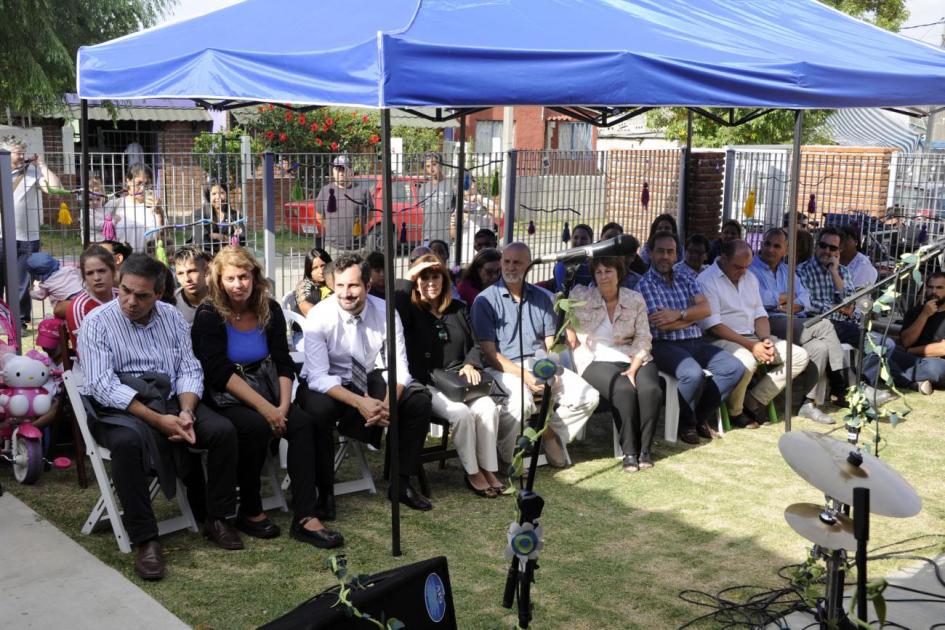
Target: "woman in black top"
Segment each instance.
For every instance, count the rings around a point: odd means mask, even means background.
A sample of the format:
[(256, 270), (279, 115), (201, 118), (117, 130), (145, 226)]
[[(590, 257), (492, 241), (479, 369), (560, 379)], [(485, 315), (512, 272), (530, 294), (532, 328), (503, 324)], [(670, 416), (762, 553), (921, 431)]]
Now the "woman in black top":
[(484, 396), (468, 403), (451, 401), (432, 384), (432, 371), (438, 368), (463, 375), (470, 384), (479, 384), (483, 367), (481, 350), (474, 336), (466, 308), (461, 302), (452, 300), (449, 273), (446, 267), (435, 255), (428, 254), (418, 258), (407, 274), (412, 286), (409, 295), (400, 291), (396, 297), (397, 309), (402, 321), (411, 376), (428, 387), (432, 395), (433, 412), (436, 416), (448, 419), (452, 426), (454, 443), (466, 474), (465, 481), (468, 488), (481, 497), (494, 498), (504, 487), (495, 475), (498, 468), (496, 444), (500, 412), (491, 396)]
[(203, 218), (209, 219), (211, 223), (204, 225), (203, 242), (204, 249), (212, 254), (231, 244), (231, 240), (235, 237), (240, 246), (245, 246), (246, 240), (243, 224), (232, 225), (239, 220), (239, 211), (230, 208), (228, 201), (228, 190), (225, 183), (213, 181), (204, 190), (204, 201)]
[[(288, 466), (292, 482), (294, 518), (291, 529), (292, 537), (326, 549), (344, 544), (342, 534), (326, 529), (315, 516), (317, 476), (331, 480), (332, 458), (316, 457), (317, 444), (330, 444), (331, 432), (316, 425), (314, 419), (291, 402), (294, 367), (288, 351), (285, 317), (277, 302), (270, 298), (261, 267), (249, 251), (240, 247), (226, 246), (212, 261), (208, 297), (196, 311), (192, 331), (194, 353), (202, 365), (205, 379), (205, 401), (233, 423), (237, 430), (239, 445), (237, 480), (240, 490), (240, 507), (235, 526), (247, 534), (261, 539), (279, 536), (279, 528), (263, 513), (260, 495), (260, 476), (271, 440), (285, 435), (289, 441)], [(276, 375), (274, 379), (252, 379), (245, 374), (265, 372), (267, 368)], [(223, 393), (230, 395), (228, 403), (219, 399)]]

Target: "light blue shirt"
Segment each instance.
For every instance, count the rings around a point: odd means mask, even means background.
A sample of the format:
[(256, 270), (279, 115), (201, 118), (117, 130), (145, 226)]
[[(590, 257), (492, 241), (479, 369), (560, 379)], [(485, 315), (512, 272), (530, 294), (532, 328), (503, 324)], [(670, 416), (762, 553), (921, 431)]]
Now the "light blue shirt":
[[(763, 304), (770, 316), (787, 316), (784, 312), (778, 310), (779, 295), (787, 292), (788, 265), (782, 260), (777, 267), (776, 272), (772, 272), (769, 266), (759, 256), (755, 256), (749, 268), (758, 281)], [(801, 304), (805, 310), (796, 315), (800, 316), (806, 316), (804, 311), (809, 311), (811, 308), (809, 292), (795, 273), (795, 303)]]
[(511, 361), (517, 361), (522, 357), (532, 357), (538, 349), (545, 349), (545, 338), (555, 335), (555, 319), (553, 302), (547, 293), (530, 284), (525, 285), (522, 319), (522, 353), (519, 352), (518, 303), (512, 297), (502, 279), (480, 293), (475, 300), (471, 310), (471, 318), (474, 332), (479, 342), (495, 342), (497, 351)]

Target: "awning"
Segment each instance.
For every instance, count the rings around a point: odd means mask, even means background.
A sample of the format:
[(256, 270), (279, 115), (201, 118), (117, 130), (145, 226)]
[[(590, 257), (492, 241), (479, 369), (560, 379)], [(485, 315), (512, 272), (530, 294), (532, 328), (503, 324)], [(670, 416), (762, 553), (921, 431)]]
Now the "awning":
[[(119, 99), (112, 102), (117, 108), (118, 120), (143, 121), (167, 121), (208, 122), (212, 121), (211, 114), (193, 101), (188, 99)], [(100, 101), (90, 101), (88, 110), (89, 120), (112, 121), (112, 116), (108, 109), (100, 104)], [(67, 94), (65, 98), (66, 105), (71, 118), (79, 119), (81, 115), (80, 98), (74, 94)]]
[(924, 131), (914, 129), (911, 123), (913, 119), (905, 115), (877, 109), (849, 109), (836, 111), (827, 118), (826, 127), (832, 139), (838, 144), (844, 146), (875, 147), (893, 147), (907, 153), (917, 151), (922, 144)]

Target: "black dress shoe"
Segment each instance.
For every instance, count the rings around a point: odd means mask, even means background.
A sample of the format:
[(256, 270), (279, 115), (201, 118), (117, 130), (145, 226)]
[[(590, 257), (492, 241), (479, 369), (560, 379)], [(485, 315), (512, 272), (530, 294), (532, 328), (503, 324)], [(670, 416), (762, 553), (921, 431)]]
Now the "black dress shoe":
[[(428, 511), (432, 509), (432, 503), (425, 497), (417, 491), (408, 483), (401, 485), (400, 491), (399, 502), (414, 510), (423, 511)], [(392, 500), (392, 486), (388, 494)]]
[(145, 580), (160, 580), (165, 576), (166, 566), (160, 545), (156, 538), (152, 540), (138, 544), (134, 566), (134, 570), (138, 576)]
[(222, 549), (229, 550), (239, 550), (244, 549), (244, 544), (235, 528), (226, 521), (221, 519), (214, 519), (212, 518), (207, 520), (205, 524), (204, 537), (213, 542)]
[(699, 434), (694, 428), (690, 428), (685, 430), (680, 433), (679, 439), (688, 444), (696, 445), (700, 443)]
[(293, 521), (290, 530), (291, 537), (301, 542), (307, 543), (319, 548), (328, 549), (338, 547), (344, 545), (344, 538), (341, 533), (324, 527), (318, 530), (310, 530), (305, 528), (303, 522)]
[(336, 508), (334, 495), (328, 495), (321, 499), (317, 503), (313, 514), (322, 521), (331, 521), (336, 520)]
[(279, 527), (267, 517), (260, 521), (252, 521), (241, 515), (235, 520), (235, 525), (238, 530), (252, 537), (263, 539), (271, 539), (279, 536), (281, 532)]

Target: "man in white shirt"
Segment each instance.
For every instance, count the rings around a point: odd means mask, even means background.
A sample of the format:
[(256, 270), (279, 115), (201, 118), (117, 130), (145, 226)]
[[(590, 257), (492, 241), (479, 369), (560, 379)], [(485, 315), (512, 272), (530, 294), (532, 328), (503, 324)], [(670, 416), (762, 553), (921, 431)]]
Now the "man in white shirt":
[[(342, 434), (379, 447), (383, 430), (389, 423), (389, 408), (386, 363), (386, 307), (384, 301), (368, 294), (371, 267), (357, 254), (344, 253), (333, 260), (326, 275), (333, 276), (335, 293), (309, 309), (304, 328), (305, 357), (301, 375), (303, 382), (297, 393), (300, 406), (323, 423), (335, 423)], [(420, 453), (428, 431), (432, 405), (431, 395), (425, 387), (413, 383), (408, 366), (401, 320), (395, 313), (396, 364), (399, 440), (400, 484), (400, 502), (415, 510), (429, 510), (433, 505), (410, 485), (410, 476), (418, 474)], [(328, 516), (334, 515), (333, 480), (321, 475), (317, 482), (319, 486), (318, 509)], [(333, 452), (319, 453), (318, 460), (333, 462)]]
[(841, 227), (840, 231), (842, 236), (840, 248), (840, 264), (846, 266), (851, 276), (854, 290), (874, 284), (878, 277), (878, 271), (869, 258), (859, 251), (860, 237), (860, 231), (857, 225), (848, 224)]
[[(34, 155), (30, 160), (26, 158), (27, 144), (15, 137), (7, 136), (0, 139), (0, 150), (8, 150), (11, 154), (17, 261), (17, 271), (19, 283), (16, 294), (20, 307), (20, 316), (24, 325), (31, 321), (31, 299), (29, 293), (30, 279), (26, 264), (28, 256), (40, 250), (40, 226), (42, 222), (42, 192), (49, 192), (49, 187), (60, 187), (60, 182), (57, 176), (46, 167), (40, 155)], [(0, 297), (2, 297), (6, 282), (6, 273), (0, 273)], [(4, 242), (0, 237), (0, 260), (4, 259)], [(10, 299), (12, 302), (12, 287)]]
[[(711, 314), (698, 323), (712, 343), (732, 353), (746, 368), (744, 375), (729, 397), (729, 409), (734, 424), (754, 428), (766, 421), (766, 406), (784, 387), (787, 379), (783, 358), (788, 350), (787, 343), (772, 336), (767, 313), (763, 305), (757, 279), (748, 270), (752, 260), (751, 248), (745, 241), (738, 239), (721, 244), (721, 253), (716, 262), (697, 277), (710, 306)], [(808, 353), (800, 346), (792, 345), (792, 379), (802, 373), (808, 364)], [(751, 390), (747, 391), (750, 382), (759, 366), (766, 366), (765, 374)], [(749, 418), (744, 418), (743, 411), (748, 411)]]

